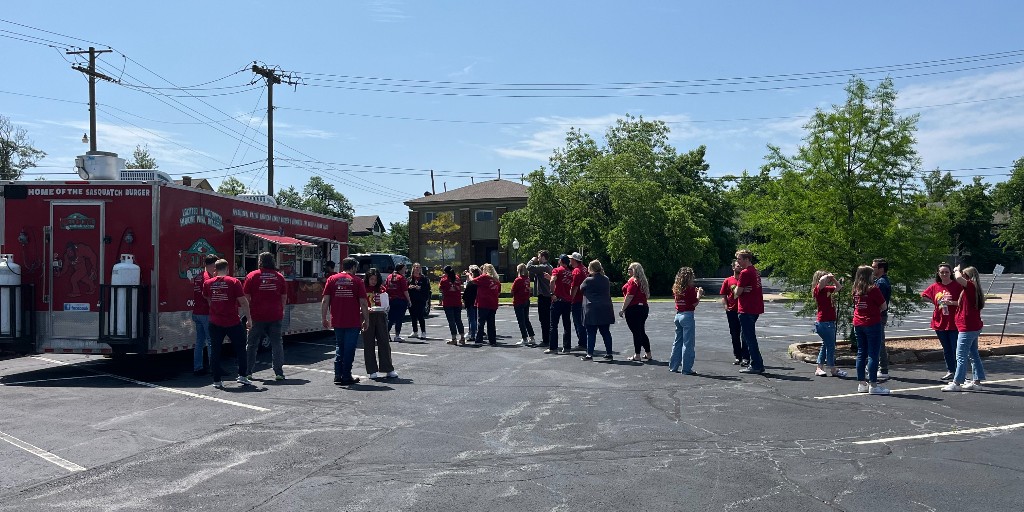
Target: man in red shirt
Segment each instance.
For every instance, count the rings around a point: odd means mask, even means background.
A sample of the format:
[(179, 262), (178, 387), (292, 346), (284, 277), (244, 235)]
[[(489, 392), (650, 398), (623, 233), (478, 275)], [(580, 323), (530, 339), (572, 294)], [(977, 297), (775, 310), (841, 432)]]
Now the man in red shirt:
[[(287, 284), (284, 277), (277, 269), (274, 256), (267, 251), (259, 254), (260, 268), (248, 274), (243, 285), (243, 291), (250, 304), (251, 315), (248, 320), (247, 326), (249, 330), (246, 346), (248, 368), (251, 373), (255, 371), (257, 350), (264, 336), (268, 337), (272, 350), (272, 365), (276, 382), (285, 380), (283, 372), (283, 351), (282, 328), (285, 306), (287, 302)], [(249, 379), (253, 378), (250, 372)]]
[(738, 264), (741, 268), (737, 284), (733, 286), (734, 295), (737, 299), (737, 307), (740, 324), (742, 341), (746, 346), (749, 356), (749, 366), (740, 370), (742, 373), (763, 374), (765, 370), (763, 360), (760, 353), (756, 337), (755, 324), (760, 314), (764, 313), (764, 305), (761, 278), (753, 263), (753, 253), (746, 249), (738, 250), (735, 256)]
[(207, 375), (204, 366), (204, 348), (210, 345), (209, 322), (209, 302), (203, 294), (203, 285), (206, 280), (214, 276), (215, 272), (215, 264), (218, 258), (215, 254), (207, 254), (204, 259), (205, 269), (199, 272), (193, 279), (193, 302), (192, 319), (195, 327), (196, 341), (194, 348), (194, 375), (199, 376)]
[(571, 309), (572, 321), (577, 337), (577, 344), (574, 350), (586, 350), (586, 346), (584, 342), (587, 338), (583, 317), (583, 295), (580, 291), (580, 287), (588, 275), (582, 256), (579, 252), (573, 252), (571, 256), (571, 260), (570, 264), (572, 268), (570, 294), (572, 298), (571, 303)]
[(228, 261), (221, 259), (215, 262), (216, 275), (205, 281), (203, 287), (203, 294), (209, 301), (210, 309), (211, 365), (213, 373), (214, 386), (219, 389), (223, 388), (221, 377), (223, 371), (220, 365), (220, 357), (223, 341), (226, 335), (230, 340), (235, 352), (238, 369), (237, 381), (245, 386), (253, 384), (247, 379), (248, 371), (245, 344), (245, 330), (241, 323), (240, 315), (249, 317), (249, 306), (239, 281), (228, 275)]
[(732, 265), (733, 275), (724, 280), (720, 291), (723, 306), (726, 312), (734, 354), (734, 364), (737, 365), (749, 366), (749, 355), (745, 345), (741, 339), (741, 331), (737, 307), (738, 307), (736, 296), (733, 293), (733, 287), (738, 285), (738, 279), (740, 274), (741, 268), (734, 258)]
[(571, 303), (572, 299), (570, 292), (572, 281), (571, 269), (569, 269), (570, 259), (568, 255), (562, 254), (559, 258), (559, 266), (551, 271), (550, 286), (552, 296), (549, 345), (544, 354), (553, 354), (558, 352), (558, 323), (561, 318), (564, 332), (562, 354), (568, 354), (570, 350), (571, 339), (570, 326)]
[(363, 280), (354, 275), (359, 262), (353, 258), (345, 258), (342, 262), (342, 272), (330, 277), (324, 287), (322, 305), (322, 323), (325, 328), (333, 328), (335, 334), (336, 350), (334, 365), (334, 383), (340, 385), (349, 385), (357, 383), (359, 379), (353, 376), (351, 372), (360, 332), (369, 328), (369, 315), (367, 295)]

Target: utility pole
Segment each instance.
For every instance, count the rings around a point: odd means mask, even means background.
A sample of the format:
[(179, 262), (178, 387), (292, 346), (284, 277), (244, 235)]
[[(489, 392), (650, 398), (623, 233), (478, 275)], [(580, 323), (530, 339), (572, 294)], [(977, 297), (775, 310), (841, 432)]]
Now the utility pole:
[(267, 144), (268, 152), (267, 162), (268, 172), (268, 195), (273, 195), (274, 185), (274, 149), (273, 128), (274, 124), (273, 119), (273, 85), (283, 83), (294, 86), (299, 83), (289, 75), (284, 75), (280, 74), (279, 70), (259, 66), (254, 63), (251, 68), (252, 72), (265, 78), (268, 89), (267, 117), (268, 121), (268, 140)]
[(90, 152), (97, 152), (96, 102), (95, 93), (96, 79), (100, 78), (107, 81), (115, 82), (116, 80), (102, 73), (97, 72), (95, 65), (97, 54), (113, 52), (109, 49), (105, 50), (97, 50), (93, 47), (89, 47), (88, 51), (67, 51), (66, 54), (71, 55), (89, 54), (89, 64), (87, 68), (77, 64), (73, 64), (72, 68), (87, 75), (89, 82), (89, 100), (90, 122)]

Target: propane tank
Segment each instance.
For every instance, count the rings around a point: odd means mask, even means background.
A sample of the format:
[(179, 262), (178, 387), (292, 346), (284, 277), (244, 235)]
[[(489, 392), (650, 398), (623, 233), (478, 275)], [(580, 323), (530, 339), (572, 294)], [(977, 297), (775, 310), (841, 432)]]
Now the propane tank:
[(0, 254), (0, 335), (7, 336), (20, 337), (22, 328), (21, 321), (22, 312), (20, 287), (21, 283), (21, 267), (13, 262), (13, 254)]
[(128, 319), (137, 319), (139, 307), (138, 289), (117, 288), (118, 286), (141, 285), (141, 271), (139, 266), (134, 263), (134, 256), (130, 254), (121, 254), (120, 262), (114, 265), (111, 276), (111, 284), (114, 288), (113, 297), (109, 313), (109, 331), (111, 335), (137, 337), (138, 331), (138, 322), (133, 321), (131, 325), (131, 332), (128, 332)]

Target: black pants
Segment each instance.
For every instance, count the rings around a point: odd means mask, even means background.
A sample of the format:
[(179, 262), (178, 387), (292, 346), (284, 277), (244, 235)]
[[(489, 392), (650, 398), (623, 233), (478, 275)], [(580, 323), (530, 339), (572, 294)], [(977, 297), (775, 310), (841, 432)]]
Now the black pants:
[(645, 324), (649, 314), (649, 307), (646, 303), (642, 305), (631, 305), (626, 308), (625, 313), (625, 319), (633, 337), (634, 349), (635, 354), (640, 354), (642, 349), (648, 354), (651, 352), (650, 341), (645, 329)]
[(214, 383), (222, 380), (221, 354), (223, 341), (226, 336), (231, 342), (236, 358), (239, 377), (248, 375), (246, 344), (246, 331), (241, 323), (231, 326), (220, 326), (210, 322), (209, 332), (211, 344), (210, 361)]
[(544, 346), (549, 345), (550, 329), (550, 320), (551, 296), (537, 296), (537, 310), (541, 328), (541, 334)]
[(464, 324), (462, 320), (462, 306), (456, 307), (443, 307), (450, 331), (453, 338), (457, 335), (464, 335)]
[(483, 344), (484, 328), (486, 324), (488, 340), (490, 345), (496, 345), (496, 333), (495, 320), (496, 310), (477, 307), (478, 321), (476, 336), (476, 344)]
[(412, 328), (414, 333), (419, 332), (425, 333), (425, 316), (426, 302), (414, 301), (410, 302), (410, 312)]
[(734, 355), (734, 359), (749, 361), (749, 355), (746, 345), (742, 342), (741, 335), (741, 331), (738, 313), (736, 310), (726, 310), (727, 317)]
[(571, 347), (571, 334), (570, 327), (571, 305), (569, 302), (559, 300), (552, 303), (550, 310), (550, 324), (549, 349), (553, 351), (557, 350), (558, 338), (558, 322), (560, 317), (563, 325), (563, 347), (568, 351)]
[(533, 327), (528, 315), (529, 311), (529, 303), (526, 303), (514, 306), (514, 310), (519, 328), (521, 333), (521, 337), (525, 340), (525, 339), (534, 337), (534, 332)]

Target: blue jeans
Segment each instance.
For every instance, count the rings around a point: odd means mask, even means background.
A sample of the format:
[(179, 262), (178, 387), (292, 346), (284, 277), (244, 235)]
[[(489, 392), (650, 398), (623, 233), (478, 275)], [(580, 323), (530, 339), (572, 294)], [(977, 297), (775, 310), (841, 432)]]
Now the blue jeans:
[(601, 325), (585, 325), (586, 335), (586, 353), (592, 357), (595, 349), (597, 332), (600, 331), (606, 350), (606, 354), (611, 355), (612, 351), (612, 338), (608, 324)]
[(571, 313), (573, 326), (577, 336), (577, 341), (578, 345), (584, 345), (586, 338), (586, 327), (583, 321), (583, 306), (582, 302), (571, 304)]
[(980, 331), (960, 332), (957, 339), (956, 352), (956, 367), (953, 380), (958, 384), (963, 384), (966, 376), (966, 367), (969, 358), (972, 367), (973, 381), (985, 381), (985, 373), (978, 349), (978, 339)]
[(686, 312), (677, 312), (674, 319), (675, 325), (675, 339), (673, 345), (669, 363), (669, 369), (674, 372), (680, 370), (680, 364), (682, 364), (682, 372), (687, 373), (691, 372), (695, 357), (695, 328), (694, 315), (692, 311)]
[(826, 322), (815, 322), (815, 331), (822, 340), (822, 345), (818, 355), (817, 362), (818, 366), (825, 365), (831, 368), (835, 366), (836, 332), (836, 324), (833, 320)]
[(209, 316), (192, 314), (192, 319), (195, 325), (196, 337), (194, 348), (193, 369), (196, 371), (202, 370), (204, 363), (204, 348), (210, 345), (209, 324)]
[(571, 310), (571, 306), (569, 302), (558, 300), (552, 302), (550, 309), (550, 320), (549, 349), (553, 351), (557, 350), (558, 346), (558, 330), (559, 318), (563, 326), (563, 347), (567, 350), (571, 348), (570, 318)]
[(352, 370), (357, 344), (360, 336), (361, 328), (334, 328), (336, 346), (336, 350), (334, 364), (335, 381), (349, 381), (353, 379)]
[(401, 330), (405, 315), (409, 305), (408, 301), (404, 299), (390, 299), (390, 308), (388, 314), (388, 333), (394, 325), (396, 337), (400, 335)]
[(942, 348), (947, 371), (954, 374), (957, 365), (956, 354), (958, 331), (954, 330), (935, 331)]
[(478, 309), (474, 306), (468, 306), (467, 304), (466, 309), (468, 319), (469, 335), (471, 339), (475, 340), (478, 326)]
[[(856, 364), (857, 380), (860, 382), (869, 382), (873, 384), (877, 381), (877, 376), (879, 365), (879, 355), (882, 348), (882, 323), (878, 323), (870, 326), (855, 326), (854, 329), (858, 347), (856, 358)], [(865, 372), (866, 366), (867, 374)]]
[(461, 315), (462, 313), (462, 307), (453, 307), (449, 306), (443, 308), (445, 313), (450, 331), (453, 338), (457, 335), (464, 335), (464, 326)]
[(755, 324), (759, 316), (758, 314), (739, 313), (739, 318), (741, 329), (741, 337), (750, 358), (750, 369), (756, 371), (764, 371), (764, 363), (759, 348), (756, 336)]

